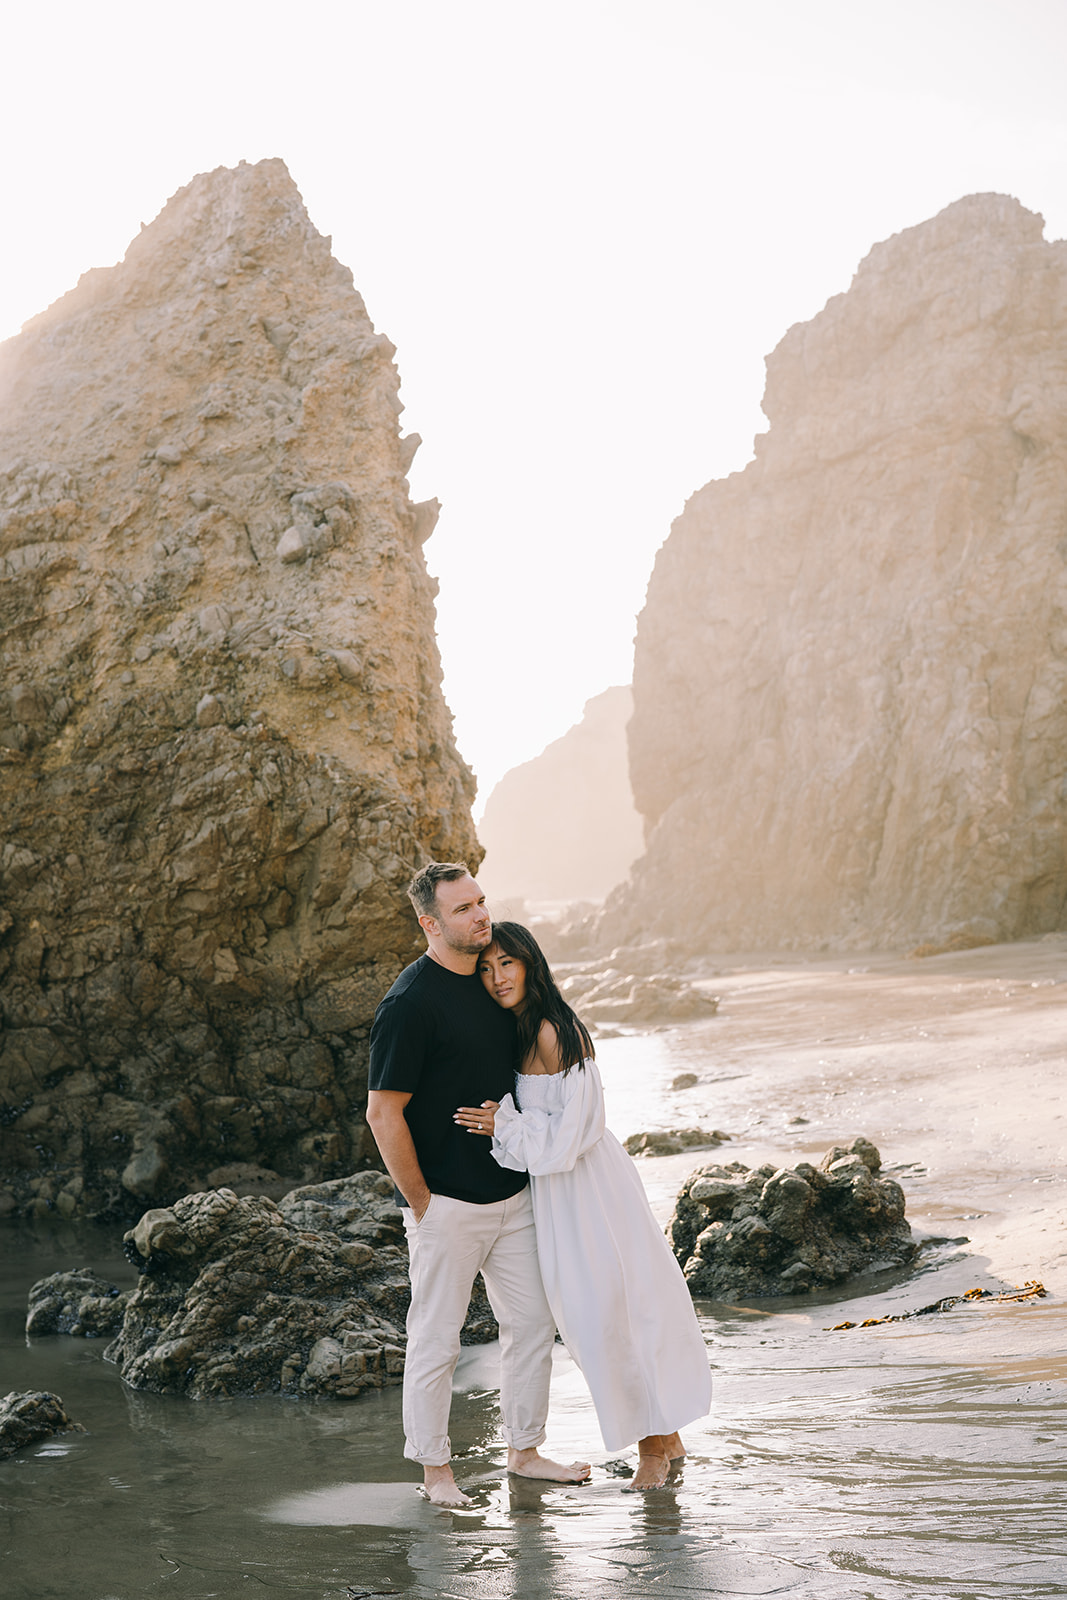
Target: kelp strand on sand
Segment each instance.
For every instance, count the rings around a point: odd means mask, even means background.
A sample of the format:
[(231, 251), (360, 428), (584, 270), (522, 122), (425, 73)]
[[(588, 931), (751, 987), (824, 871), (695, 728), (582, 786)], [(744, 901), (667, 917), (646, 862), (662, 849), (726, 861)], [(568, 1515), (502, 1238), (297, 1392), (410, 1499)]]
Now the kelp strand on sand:
[(847, 1331), (857, 1327), (868, 1328), (910, 1319), (916, 1317), (946, 1312), (961, 1304), (971, 1304), (979, 1302), (1000, 1303), (1022, 1302), (1046, 1297), (1047, 1292), (1042, 1284), (1035, 1280), (1028, 1280), (1021, 1288), (1017, 1286), (1011, 1291), (996, 1292), (980, 1288), (974, 1288), (960, 1295), (947, 1296), (929, 1305), (899, 1314), (866, 1319), (858, 1324), (847, 1320), (824, 1331)]

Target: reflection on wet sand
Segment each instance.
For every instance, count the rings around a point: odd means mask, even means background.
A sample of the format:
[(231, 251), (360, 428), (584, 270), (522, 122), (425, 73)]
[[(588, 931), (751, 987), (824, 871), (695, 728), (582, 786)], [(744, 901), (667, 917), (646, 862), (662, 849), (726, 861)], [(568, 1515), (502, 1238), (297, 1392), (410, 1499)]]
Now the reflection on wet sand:
[(268, 1521), (297, 1526), (369, 1526), (407, 1528), (431, 1527), (438, 1511), (414, 1492), (411, 1480), (399, 1483), (367, 1483), (345, 1482), (285, 1497), (264, 1507), (261, 1513)]

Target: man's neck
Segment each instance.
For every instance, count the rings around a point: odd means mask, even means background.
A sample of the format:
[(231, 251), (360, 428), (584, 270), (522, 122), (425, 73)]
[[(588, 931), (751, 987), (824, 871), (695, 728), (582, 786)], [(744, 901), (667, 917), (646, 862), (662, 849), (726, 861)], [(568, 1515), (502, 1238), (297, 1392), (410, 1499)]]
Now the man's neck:
[(428, 941), (428, 954), (437, 964), (458, 975), (473, 975), (477, 967), (478, 953), (469, 953), (458, 951), (440, 940)]

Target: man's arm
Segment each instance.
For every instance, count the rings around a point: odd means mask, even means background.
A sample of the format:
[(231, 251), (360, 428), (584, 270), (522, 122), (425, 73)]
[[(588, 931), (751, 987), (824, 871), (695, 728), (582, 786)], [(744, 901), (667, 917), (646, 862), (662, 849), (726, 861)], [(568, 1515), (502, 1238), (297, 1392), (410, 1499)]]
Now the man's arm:
[(367, 1121), (393, 1182), (407, 1200), (416, 1221), (420, 1221), (429, 1203), (431, 1195), (420, 1166), (404, 1111), (411, 1098), (411, 1093), (388, 1090), (371, 1090), (368, 1096)]

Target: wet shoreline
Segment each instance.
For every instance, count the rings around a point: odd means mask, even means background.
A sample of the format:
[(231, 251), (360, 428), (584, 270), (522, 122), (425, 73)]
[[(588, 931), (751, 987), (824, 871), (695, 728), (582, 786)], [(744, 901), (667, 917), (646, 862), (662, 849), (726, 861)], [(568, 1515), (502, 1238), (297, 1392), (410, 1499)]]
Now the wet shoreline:
[[(1024, 1597), (1067, 1592), (1067, 1426), (1067, 1342), (1061, 1042), (1067, 1035), (1067, 940), (968, 952), (927, 961), (727, 962), (707, 984), (723, 998), (718, 1018), (660, 1033), (605, 1039), (599, 1048), (614, 1131), (701, 1124), (734, 1135), (719, 1151), (641, 1161), (641, 1172), (661, 1218), (685, 1174), (709, 1159), (792, 1164), (860, 1133), (872, 1139), (905, 1191), (913, 1228), (930, 1239), (918, 1271), (879, 1276), (857, 1293), (699, 1307), (716, 1380), (712, 1415), (686, 1433), (691, 1455), (676, 1486), (649, 1497), (625, 1496), (602, 1448), (580, 1376), (559, 1351), (548, 1445), (563, 1456), (588, 1452), (596, 1464), (589, 1489), (543, 1488), (507, 1479), (496, 1429), (493, 1345), (463, 1352), (454, 1411), (457, 1475), (477, 1501), (470, 1513), (433, 1512), (414, 1492), (415, 1472), (401, 1458), (399, 1389), (347, 1401), (258, 1399), (195, 1402), (129, 1392), (102, 1358), (103, 1342), (54, 1337), (27, 1346), (21, 1334), (27, 1284), (47, 1272), (82, 1264), (129, 1282), (118, 1231), (70, 1223), (4, 1225), (3, 1388), (54, 1388), (89, 1433), (52, 1440), (0, 1466), (0, 1548), (8, 1597), (125, 1600), (158, 1592), (190, 1598), (269, 1592), (339, 1600), (376, 1591), (418, 1596), (726, 1595)], [(942, 1315), (832, 1334), (833, 1323), (905, 1311), (975, 1286), (998, 1288), (1036, 1276), (1046, 1281), (1049, 1299), (1017, 1305), (962, 1305)], [(694, 1089), (669, 1090), (682, 1071), (698, 1074)]]

